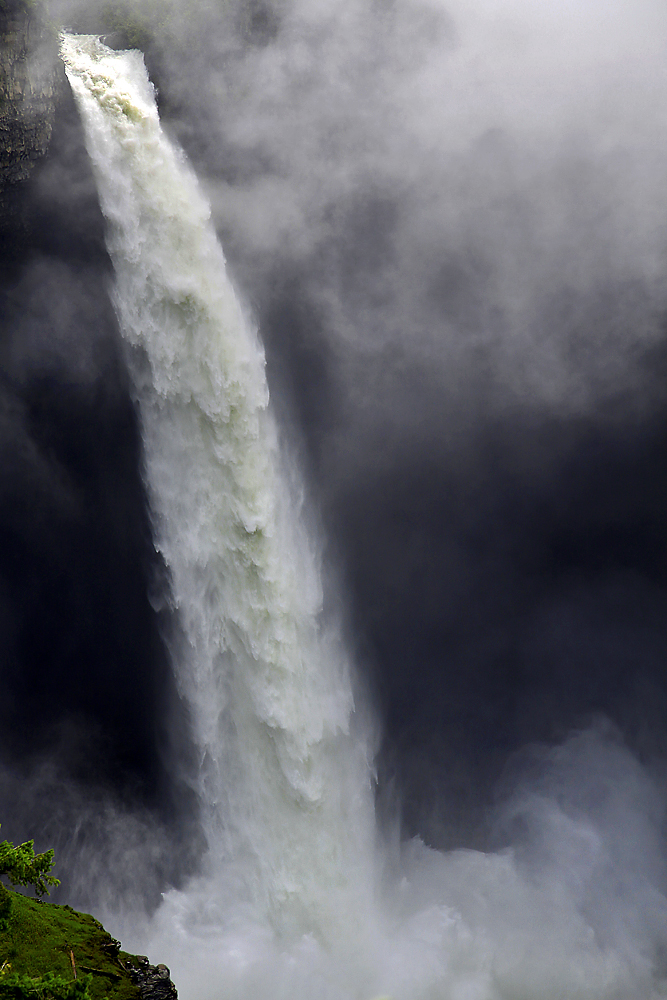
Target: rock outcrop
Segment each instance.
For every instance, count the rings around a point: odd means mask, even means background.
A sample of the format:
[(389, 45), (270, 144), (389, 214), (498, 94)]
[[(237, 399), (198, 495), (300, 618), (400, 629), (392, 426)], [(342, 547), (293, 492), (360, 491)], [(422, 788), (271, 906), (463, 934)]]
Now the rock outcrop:
[(0, 225), (5, 227), (15, 221), (19, 200), (16, 196), (17, 186), (28, 178), (34, 166), (47, 152), (52, 131), (55, 103), (64, 82), (64, 75), (58, 56), (56, 32), (46, 24), (37, 0), (0, 0)]
[(139, 987), (141, 1000), (178, 1000), (177, 990), (170, 978), (170, 970), (165, 964), (151, 965), (147, 957), (143, 956), (135, 956), (126, 962), (124, 967), (130, 974), (135, 984)]

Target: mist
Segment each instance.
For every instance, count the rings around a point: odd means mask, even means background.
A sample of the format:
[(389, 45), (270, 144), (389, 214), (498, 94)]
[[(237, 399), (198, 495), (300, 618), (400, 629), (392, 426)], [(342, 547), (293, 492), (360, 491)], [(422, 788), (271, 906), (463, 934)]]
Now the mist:
[[(306, 480), (306, 523), (322, 544), (325, 585), (356, 670), (360, 708), (375, 718), (375, 793), (383, 860), (376, 875), (386, 926), (376, 932), (387, 978), (355, 990), (402, 996), (657, 996), (665, 938), (664, 829), (667, 681), (665, 337), (666, 277), (664, 8), (658, 3), (369, 3), (131, 4), (146, 33), (146, 54), (165, 130), (184, 149), (208, 198), (233, 282), (265, 345), (270, 393), (285, 450)], [(102, 909), (120, 927), (179, 952), (170, 919), (206, 851), (191, 777), (196, 765), (189, 708), (174, 685), (169, 654), (175, 630), (167, 576), (150, 531), (139, 426), (111, 297), (112, 272), (104, 247), (104, 224), (76, 110), (68, 95), (60, 103), (50, 154), (22, 192), (26, 225), (2, 260), (2, 624), (4, 637), (0, 801), (3, 834), (56, 846), (67, 902)], [(50, 17), (76, 31), (107, 31), (102, 7), (52, 0)], [(309, 988), (283, 968), (284, 995), (340, 996), (318, 958), (299, 955), (297, 968), (313, 965)], [(265, 995), (285, 954), (262, 938), (267, 963), (237, 995)], [(209, 995), (190, 958), (185, 996)], [(137, 914), (152, 911), (168, 893), (149, 932)]]
[(339, 570), (362, 673), (370, 675), (383, 719), (384, 749), (378, 761), (388, 795), (398, 783), (409, 830), (445, 847), (473, 837), (508, 754), (530, 741), (561, 739), (602, 711), (618, 724), (634, 749), (650, 756), (661, 753), (662, 677), (663, 426), (664, 222), (660, 207), (665, 164), (661, 103), (666, 81), (658, 46), (665, 13), (658, 6), (494, 4), (345, 4), (335, 9), (310, 3), (207, 8), (174, 20), (152, 55), (162, 116), (193, 162), (209, 197), (234, 278), (257, 317), (267, 353), (274, 404), (307, 472), (329, 546), (327, 560)]

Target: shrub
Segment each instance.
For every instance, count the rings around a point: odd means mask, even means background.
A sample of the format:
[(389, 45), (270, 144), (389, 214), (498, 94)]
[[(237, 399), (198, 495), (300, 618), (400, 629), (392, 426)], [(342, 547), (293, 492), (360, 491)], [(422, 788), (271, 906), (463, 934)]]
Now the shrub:
[(0, 875), (8, 878), (12, 885), (25, 886), (32, 886), (38, 897), (49, 894), (48, 886), (56, 886), (60, 884), (60, 880), (50, 875), (54, 862), (54, 853), (52, 849), (43, 853), (35, 854), (33, 840), (15, 846), (9, 841), (0, 842)]
[(43, 976), (35, 977), (0, 970), (0, 1000), (91, 1000), (88, 988), (92, 977), (88, 975), (74, 980), (69, 980), (51, 973), (47, 973)]

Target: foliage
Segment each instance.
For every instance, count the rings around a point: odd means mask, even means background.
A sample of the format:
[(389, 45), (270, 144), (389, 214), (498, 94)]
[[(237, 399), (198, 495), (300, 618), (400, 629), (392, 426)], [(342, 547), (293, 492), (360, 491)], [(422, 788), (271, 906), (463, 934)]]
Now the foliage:
[(54, 853), (53, 849), (40, 854), (35, 854), (33, 840), (14, 846), (10, 841), (3, 841), (0, 845), (0, 876), (6, 876), (13, 885), (24, 886), (33, 886), (38, 897), (49, 894), (48, 886), (57, 886), (61, 881), (49, 874), (54, 866)]
[[(0, 882), (0, 932), (8, 930), (8, 921), (11, 909), (13, 894)], [(5, 965), (0, 965), (0, 974), (2, 974)]]
[[(140, 992), (125, 966), (128, 961), (137, 964), (133, 957), (118, 950), (118, 945), (93, 916), (74, 911), (71, 907), (51, 904), (2, 888), (0, 892), (0, 910), (3, 896), (10, 899), (9, 911), (3, 926), (0, 921), (0, 969), (5, 962), (5, 976), (16, 975), (23, 978), (19, 984), (28, 993), (7, 993), (0, 990), (0, 1000), (111, 1000), (140, 1000)], [(87, 993), (76, 987), (72, 993), (63, 995), (48, 992), (49, 973), (62, 983), (85, 983)], [(44, 988), (41, 993), (35, 991), (34, 979)], [(72, 958), (78, 975), (75, 981)], [(0, 985), (5, 982), (4, 976), (0, 975)]]
[(75, 979), (67, 979), (62, 976), (47, 973), (42, 976), (33, 977), (23, 974), (13, 973), (9, 971), (8, 963), (5, 963), (5, 971), (0, 968), (0, 1000), (92, 1000), (89, 988), (92, 978), (91, 974)]

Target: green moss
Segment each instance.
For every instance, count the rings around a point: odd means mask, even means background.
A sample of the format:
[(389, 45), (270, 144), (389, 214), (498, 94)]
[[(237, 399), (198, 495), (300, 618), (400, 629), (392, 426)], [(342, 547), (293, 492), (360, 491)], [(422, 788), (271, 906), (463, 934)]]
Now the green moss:
[(91, 1000), (139, 1000), (140, 992), (121, 963), (134, 957), (118, 951), (117, 945), (99, 922), (91, 916), (74, 911), (71, 907), (40, 902), (3, 887), (0, 893), (0, 966), (5, 968), (3, 979), (8, 975), (24, 976), (43, 981), (34, 994), (26, 991), (25, 996), (40, 996), (40, 990), (48, 996), (43, 979), (52, 974), (57, 981), (74, 982), (73, 960), (79, 978), (83, 980), (79, 992), (83, 999), (86, 989)]

